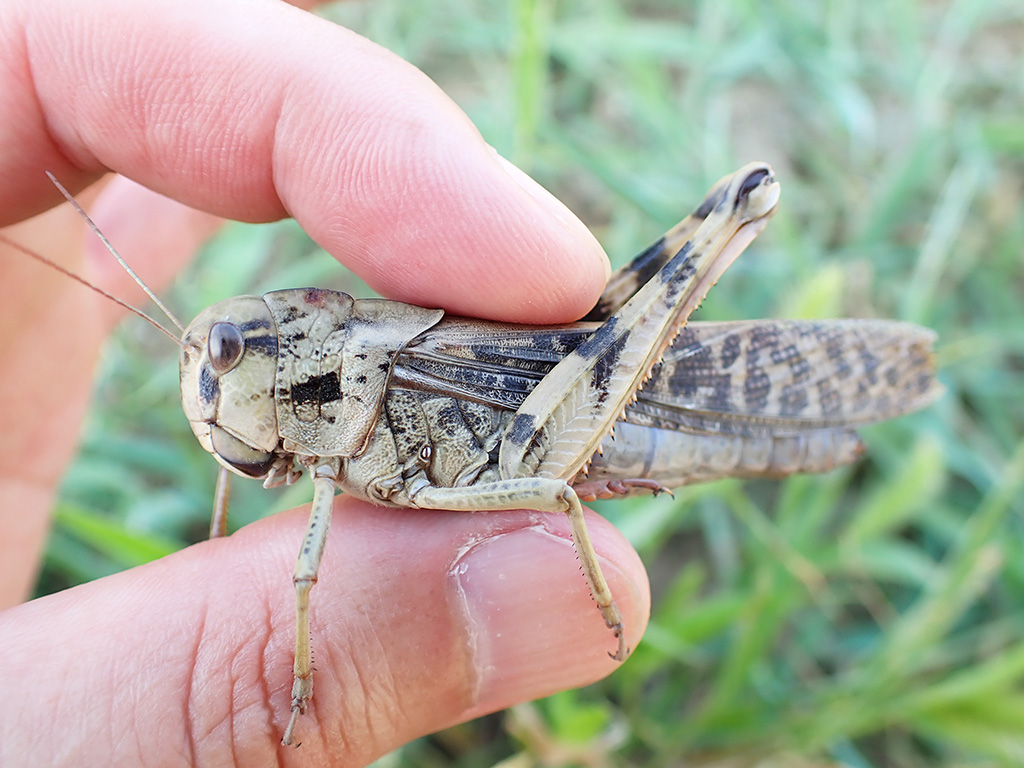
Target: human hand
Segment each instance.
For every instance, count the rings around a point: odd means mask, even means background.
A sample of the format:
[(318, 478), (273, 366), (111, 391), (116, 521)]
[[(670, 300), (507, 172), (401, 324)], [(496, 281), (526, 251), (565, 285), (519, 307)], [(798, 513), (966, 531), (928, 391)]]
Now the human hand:
[[(172, 274), (216, 223), (211, 214), (259, 222), (291, 214), (324, 246), (385, 295), (462, 314), (512, 321), (571, 321), (592, 306), (607, 273), (603, 254), (584, 227), (546, 192), (495, 156), (458, 109), (422, 74), (358, 36), (283, 4), (237, 0), (79, 3), (11, 0), (0, 7), (0, 224), (18, 223), (59, 200), (42, 170), (47, 169), (76, 191), (113, 169), (200, 212), (116, 178), (86, 202), (108, 236), (156, 284)], [(0, 765), (165, 763), (247, 765), (275, 759), (313, 764), (364, 764), (409, 739), (514, 703), (593, 681), (615, 669), (607, 654), (613, 644), (581, 578), (563, 518), (535, 513), (444, 513), (381, 509), (340, 496), (318, 586), (312, 591), (316, 689), (309, 713), (299, 721), (300, 751), (279, 747), (290, 699), (294, 614), (291, 573), (307, 510), (292, 510), (148, 565), (0, 613)], [(54, 487), (73, 448), (97, 350), (109, 323), (106, 308), (80, 286), (4, 248), (0, 292), (0, 453), (0, 606), (22, 599), (34, 574)], [(7, 229), (7, 235), (124, 296), (132, 293), (65, 205)], [(640, 560), (613, 528), (591, 516), (593, 539), (635, 645), (646, 623), (649, 597)]]

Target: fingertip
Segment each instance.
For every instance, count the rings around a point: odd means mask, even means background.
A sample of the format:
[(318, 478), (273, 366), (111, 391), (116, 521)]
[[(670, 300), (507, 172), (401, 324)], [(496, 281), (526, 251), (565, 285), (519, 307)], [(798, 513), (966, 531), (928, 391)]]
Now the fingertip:
[[(505, 535), (486, 538), (464, 552), (453, 569), (467, 619), (477, 672), (476, 700), (467, 715), (477, 716), (566, 689), (585, 686), (614, 672), (621, 663), (612, 658), (619, 643), (604, 622), (584, 578), (565, 521), (548, 515), (529, 515), (530, 523)], [(615, 529), (596, 515), (588, 515), (588, 525), (604, 575), (623, 618), (626, 649), (635, 648), (645, 629), (651, 608), (647, 575), (635, 551)]]
[[(543, 324), (575, 321), (593, 307), (610, 273), (607, 256), (591, 232), (564, 204), (486, 144), (468, 120), (447, 114), (456, 109), (440, 91), (418, 95), (420, 100), (436, 96), (437, 110), (413, 109), (415, 117), (385, 114), (395, 107), (385, 103), (378, 108), (386, 115), (362, 134), (348, 138), (345, 151), (332, 157), (331, 167), (308, 168), (300, 190), (282, 180), (279, 186), (289, 209), (312, 237), (384, 296), (422, 306), (440, 307), (452, 314), (508, 322)], [(406, 124), (418, 120), (415, 131)]]
[[(380, 508), (342, 495), (336, 500), (332, 530), (311, 602), (313, 607), (313, 648), (317, 663), (313, 715), (299, 720), (299, 732), (333, 744), (344, 734), (349, 748), (371, 758), (415, 737), (524, 701), (593, 682), (615, 671), (621, 665), (609, 657), (618, 643), (600, 615), (580, 568), (565, 516), (529, 511), (470, 513)], [(649, 583), (641, 560), (621, 534), (599, 516), (587, 513), (588, 526), (604, 573), (623, 616), (627, 646), (635, 649), (646, 627), (650, 609)], [(292, 510), (239, 532), (249, 549), (262, 540), (301, 542), (306, 510)], [(280, 717), (285, 717), (291, 667), (289, 658), (277, 658), (271, 678)], [(373, 735), (390, 741), (360, 741), (367, 718), (374, 719)], [(277, 620), (286, 624), (291, 620), (290, 600)], [(401, 713), (398, 725), (383, 713)]]
[[(526, 277), (522, 292), (524, 299), (522, 314), (509, 318), (514, 321), (544, 324), (577, 320), (592, 308), (603, 290), (611, 273), (610, 262), (602, 247), (589, 229), (567, 206), (521, 169), (496, 152), (498, 164), (514, 183), (528, 195), (538, 209), (537, 221), (547, 228), (550, 237), (557, 238), (557, 244), (545, 254), (547, 258), (537, 260), (538, 264), (550, 263), (552, 274), (546, 276), (541, 269), (536, 272), (543, 281), (537, 290), (530, 284), (531, 264), (527, 264), (513, 276), (521, 280)], [(537, 307), (536, 296), (549, 296), (549, 304)]]

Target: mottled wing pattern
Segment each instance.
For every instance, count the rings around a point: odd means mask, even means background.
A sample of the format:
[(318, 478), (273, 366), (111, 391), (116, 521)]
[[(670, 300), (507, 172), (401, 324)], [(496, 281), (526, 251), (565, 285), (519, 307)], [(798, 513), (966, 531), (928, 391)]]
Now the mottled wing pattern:
[(684, 328), (626, 415), (626, 421), (649, 426), (733, 434), (785, 434), (787, 429), (793, 431), (868, 423), (891, 418), (920, 409), (940, 392), (934, 379), (933, 332), (918, 326), (899, 322), (870, 320), (760, 321), (693, 323)]
[(420, 335), (400, 353), (394, 365), (390, 387), (430, 392), (438, 395), (455, 397), (510, 411), (518, 410), (525, 398), (552, 368), (594, 332), (599, 323), (582, 323), (571, 326), (528, 326), (493, 323), (472, 319), (446, 317), (433, 328)]
[[(935, 334), (918, 326), (890, 321), (858, 320), (787, 321), (755, 320), (731, 322), (690, 322), (673, 343), (622, 418), (629, 423), (695, 432), (759, 435), (862, 424), (891, 418), (922, 408), (938, 394), (931, 348)], [(582, 323), (565, 327), (522, 327), (446, 318), (407, 347), (397, 359), (391, 386), (450, 395), (513, 412), (556, 363), (589, 336), (598, 325)]]

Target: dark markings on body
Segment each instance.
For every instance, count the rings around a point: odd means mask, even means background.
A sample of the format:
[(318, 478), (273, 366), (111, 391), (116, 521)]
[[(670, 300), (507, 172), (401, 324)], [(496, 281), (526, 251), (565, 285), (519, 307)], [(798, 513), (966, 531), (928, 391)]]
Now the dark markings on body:
[(330, 372), (322, 376), (313, 377), (303, 382), (296, 383), (291, 389), (291, 398), (294, 403), (301, 405), (312, 403), (317, 403), (321, 404), (335, 401), (341, 398), (339, 379), (337, 372)]
[(253, 336), (245, 338), (245, 348), (247, 352), (254, 351), (260, 354), (270, 357), (277, 357), (279, 349), (277, 337), (273, 335), (262, 335), (260, 336)]
[(218, 380), (212, 374), (207, 366), (203, 366), (200, 372), (199, 381), (199, 398), (201, 402), (213, 403), (219, 398), (220, 392), (220, 388)]
[(631, 335), (630, 331), (626, 330), (623, 334), (608, 347), (605, 353), (596, 360), (591, 375), (591, 386), (597, 393), (598, 404), (603, 404), (609, 396), (609, 381), (620, 356)]
[(507, 435), (509, 439), (516, 443), (523, 444), (536, 432), (536, 417), (532, 414), (517, 414), (514, 418), (509, 427)]

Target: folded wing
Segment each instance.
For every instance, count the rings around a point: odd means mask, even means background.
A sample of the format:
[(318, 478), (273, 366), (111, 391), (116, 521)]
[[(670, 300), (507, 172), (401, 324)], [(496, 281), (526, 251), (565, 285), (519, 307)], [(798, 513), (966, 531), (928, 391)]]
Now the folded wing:
[[(923, 408), (941, 391), (934, 378), (933, 332), (912, 324), (878, 320), (753, 320), (730, 322), (690, 322), (677, 337), (621, 419), (633, 424), (705, 434), (784, 435), (818, 429), (860, 425), (892, 418)], [(513, 412), (555, 364), (592, 334), (597, 323), (583, 323), (561, 327), (523, 327), (447, 317), (405, 349), (396, 362), (391, 386), (456, 397)]]

